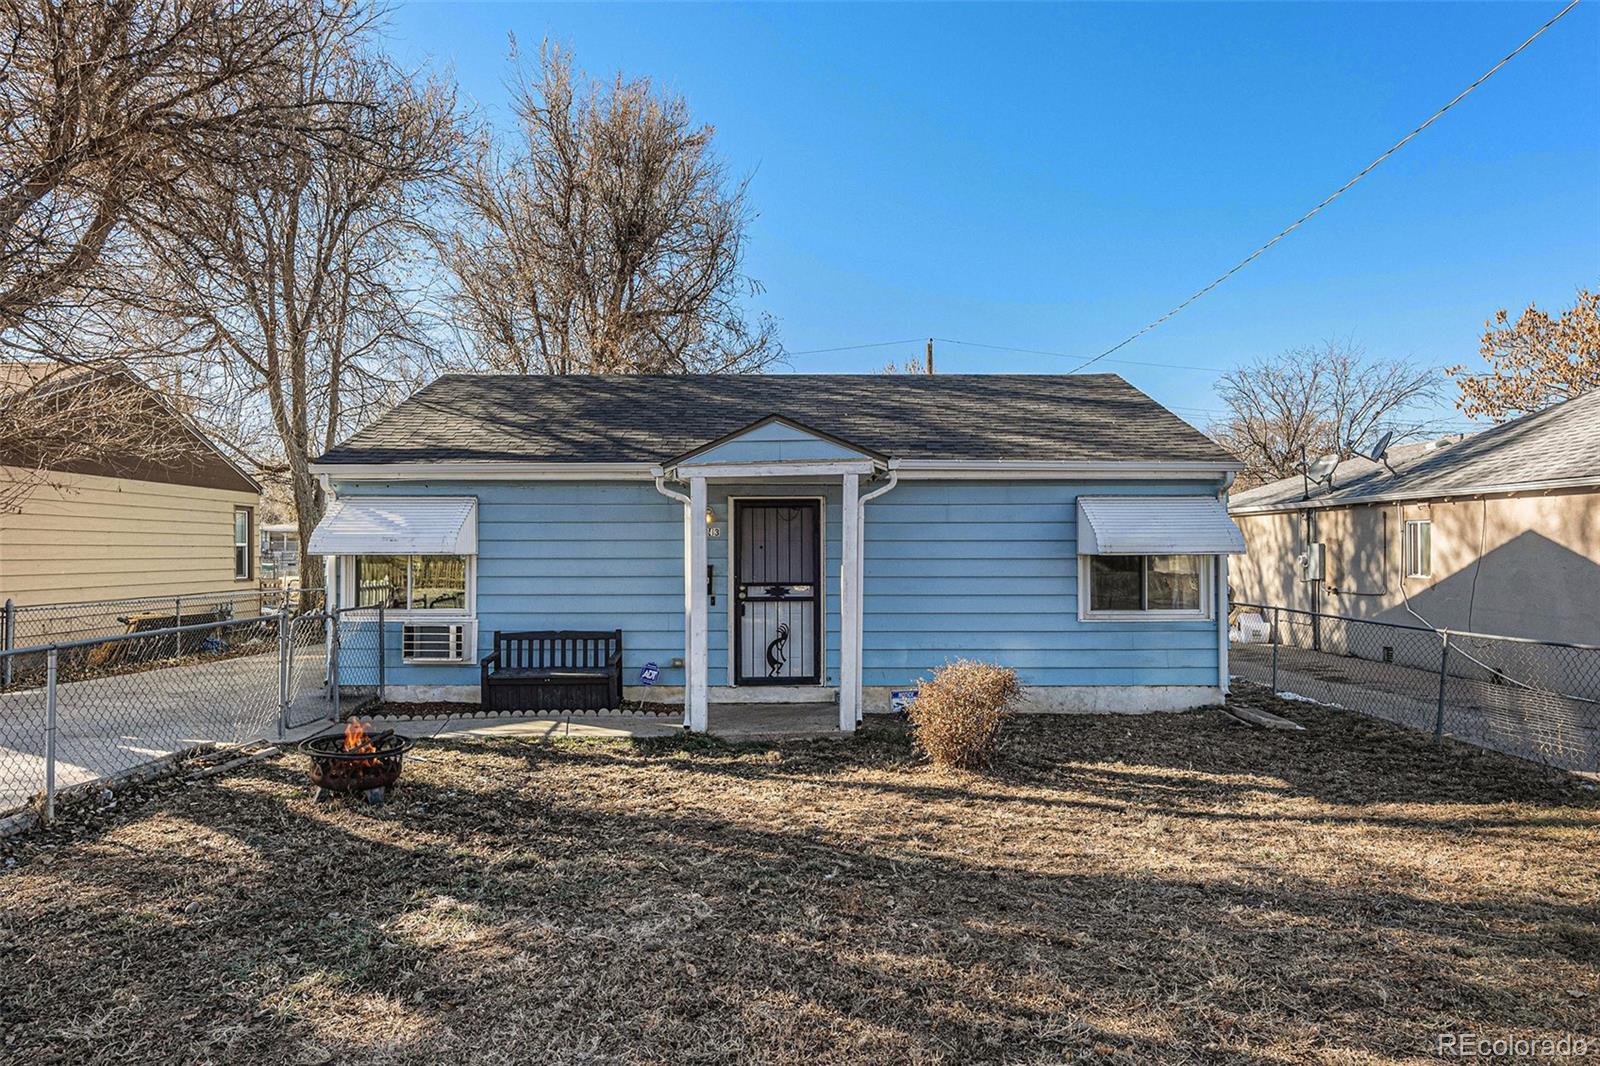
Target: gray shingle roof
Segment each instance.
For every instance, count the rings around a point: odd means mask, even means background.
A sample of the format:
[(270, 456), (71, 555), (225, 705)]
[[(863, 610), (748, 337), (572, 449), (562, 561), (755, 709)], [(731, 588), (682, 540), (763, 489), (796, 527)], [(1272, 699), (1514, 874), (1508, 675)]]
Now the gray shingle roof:
[(1489, 491), (1533, 490), (1554, 483), (1591, 481), (1600, 485), (1600, 389), (1533, 414), (1455, 441), (1441, 441), (1437, 446), (1407, 445), (1391, 449), (1390, 462), (1396, 473), (1366, 459), (1345, 460), (1334, 472), (1331, 490), (1326, 483), (1314, 487), (1310, 499), (1303, 502), (1304, 484), (1297, 475), (1231, 495), (1230, 511), (1291, 509), (1385, 500), (1424, 499)]
[(779, 414), (894, 458), (947, 460), (1190, 461), (1233, 464), (1231, 457), (1208, 438), (1115, 375), (773, 375), (532, 376), (444, 375), (382, 418), (329, 451), (318, 461), (325, 464), (370, 464), (445, 461), (659, 462), (736, 430), (768, 414)]

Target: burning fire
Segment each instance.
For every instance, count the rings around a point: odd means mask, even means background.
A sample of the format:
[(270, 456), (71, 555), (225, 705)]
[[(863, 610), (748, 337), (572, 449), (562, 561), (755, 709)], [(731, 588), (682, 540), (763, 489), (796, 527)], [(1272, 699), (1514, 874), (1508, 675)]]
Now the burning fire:
[(362, 753), (367, 752), (376, 752), (376, 745), (365, 725), (357, 718), (352, 718), (348, 723), (344, 733), (343, 748), (346, 752)]
[[(343, 750), (348, 753), (364, 754), (369, 753), (376, 755), (379, 750), (379, 744), (390, 735), (392, 731), (374, 735), (369, 730), (370, 721), (364, 724), (359, 718), (352, 718), (347, 724), (343, 739)], [(380, 759), (375, 758), (346, 761), (340, 769), (344, 774), (353, 774), (363, 770), (380, 766)]]

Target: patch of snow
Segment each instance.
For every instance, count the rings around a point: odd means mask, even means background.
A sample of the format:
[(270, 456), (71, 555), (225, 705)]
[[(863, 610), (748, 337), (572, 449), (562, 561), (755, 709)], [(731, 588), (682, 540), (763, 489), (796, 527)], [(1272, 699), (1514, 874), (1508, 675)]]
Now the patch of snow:
[(1288, 701), (1297, 702), (1302, 702), (1335, 709), (1349, 709), (1337, 703), (1329, 703), (1289, 691), (1281, 691), (1276, 693), (1278, 697)]

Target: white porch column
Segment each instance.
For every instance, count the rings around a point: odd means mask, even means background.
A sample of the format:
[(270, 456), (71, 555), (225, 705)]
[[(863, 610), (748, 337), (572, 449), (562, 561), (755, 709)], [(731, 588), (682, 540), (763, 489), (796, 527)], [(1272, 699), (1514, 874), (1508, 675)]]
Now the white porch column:
[(691, 477), (685, 529), (686, 632), (685, 683), (685, 726), (694, 731), (703, 732), (707, 730), (708, 642), (708, 604), (706, 579), (707, 544), (705, 514), (707, 507), (707, 486), (705, 477)]
[(1216, 566), (1215, 613), (1218, 630), (1218, 668), (1220, 693), (1225, 697), (1230, 691), (1229, 667), (1229, 623), (1228, 580), (1229, 558), (1228, 554), (1218, 554)]
[(858, 619), (862, 601), (859, 592), (861, 581), (861, 523), (859, 517), (859, 474), (843, 474), (842, 512), (843, 558), (841, 562), (840, 629), (841, 639), (840, 660), (839, 713), (840, 731), (853, 732), (856, 728), (861, 698), (861, 629)]
[(864, 710), (864, 630), (865, 538), (865, 498), (858, 500), (856, 557), (858, 561), (854, 601), (855, 607), (855, 644), (857, 653), (856, 720), (858, 724), (862, 721)]

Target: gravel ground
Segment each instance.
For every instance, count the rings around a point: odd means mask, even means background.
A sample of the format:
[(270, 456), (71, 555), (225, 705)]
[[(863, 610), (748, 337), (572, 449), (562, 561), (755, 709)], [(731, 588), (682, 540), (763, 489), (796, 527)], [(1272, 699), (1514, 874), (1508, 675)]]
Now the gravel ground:
[(1304, 734), (1247, 728), (1216, 709), (1174, 716), (1021, 718), (1007, 725), (997, 772), (985, 777), (938, 773), (917, 759), (897, 724), (875, 723), (855, 738), (730, 748), (702, 738), (593, 742), (457, 741), (420, 744), (389, 806), (310, 802), (294, 755), (195, 781), (178, 778), (119, 795), (112, 807), (74, 810), (57, 828), (0, 844), (0, 1061), (19, 1063), (1008, 1062), (1429, 1062), (1440, 1032), (1600, 1040), (1600, 802), (1586, 784), (1502, 756), (1427, 739), (1372, 719), (1255, 694), (1238, 697), (1306, 724)]

